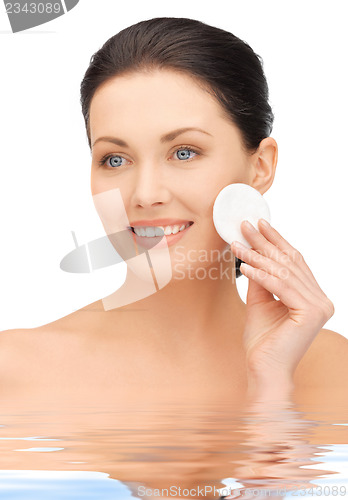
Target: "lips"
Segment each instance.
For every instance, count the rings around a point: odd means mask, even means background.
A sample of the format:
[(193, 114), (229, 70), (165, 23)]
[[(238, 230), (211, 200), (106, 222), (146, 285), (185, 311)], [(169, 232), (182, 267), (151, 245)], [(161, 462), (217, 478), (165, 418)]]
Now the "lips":
[(140, 226), (144, 227), (145, 226), (151, 227), (154, 226), (158, 227), (159, 226), (167, 226), (180, 225), (180, 226), (184, 224), (186, 225), (188, 223), (193, 224), (193, 221), (186, 220), (182, 219), (167, 218), (163, 218), (161, 219), (146, 219), (134, 221), (130, 221), (130, 228)]

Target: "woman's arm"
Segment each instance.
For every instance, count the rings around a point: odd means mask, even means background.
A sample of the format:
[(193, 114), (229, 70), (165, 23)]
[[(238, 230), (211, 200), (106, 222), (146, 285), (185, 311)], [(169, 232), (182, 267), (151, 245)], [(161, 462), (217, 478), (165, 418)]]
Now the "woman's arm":
[[(293, 391), (294, 375), (297, 367), (326, 322), (334, 313), (334, 306), (319, 286), (300, 252), (293, 247), (268, 222), (260, 220), (258, 224), (259, 232), (248, 222), (243, 222), (241, 226), (242, 234), (253, 248), (231, 244), (233, 251), (245, 264), (241, 264), (241, 272), (247, 276), (249, 280), (247, 297), (246, 322), (243, 334), (243, 339), (246, 357), (249, 391), (252, 397), (272, 398), (289, 397)], [(280, 300), (274, 299), (275, 294)]]

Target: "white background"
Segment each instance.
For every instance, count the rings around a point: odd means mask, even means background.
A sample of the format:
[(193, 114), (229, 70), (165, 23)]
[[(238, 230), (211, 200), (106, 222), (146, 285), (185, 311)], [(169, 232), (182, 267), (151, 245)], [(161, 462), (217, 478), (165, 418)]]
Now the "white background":
[[(0, 212), (1, 216), (0, 301), (0, 330), (35, 327), (53, 321), (111, 293), (123, 283), (125, 276), (125, 263), (90, 274), (68, 274), (59, 269), (60, 260), (75, 247), (71, 232), (75, 231), (79, 245), (105, 234), (94, 208), (90, 191), (90, 155), (79, 100), (79, 86), (92, 54), (111, 36), (123, 28), (142, 20), (160, 16), (193, 18), (230, 31), (247, 42), (263, 59), (270, 90), (270, 101), (275, 114), (273, 136), (279, 144), (279, 160), (274, 184), (264, 196), (271, 209), (272, 223), (287, 240), (302, 253), (322, 289), (334, 303), (337, 312), (324, 326), (348, 337), (346, 315), (346, 297), (347, 268), (346, 264), (347, 168), (347, 146), (348, 86), (347, 60), (348, 38), (346, 1), (326, 1), (232, 0), (209, 2), (180, 0), (174, 2), (95, 0), (80, 0), (79, 4), (67, 14), (51, 22), (13, 35), (2, 2), (0, 18), (0, 142)], [(246, 296), (247, 278), (241, 277), (236, 281), (243, 300)]]

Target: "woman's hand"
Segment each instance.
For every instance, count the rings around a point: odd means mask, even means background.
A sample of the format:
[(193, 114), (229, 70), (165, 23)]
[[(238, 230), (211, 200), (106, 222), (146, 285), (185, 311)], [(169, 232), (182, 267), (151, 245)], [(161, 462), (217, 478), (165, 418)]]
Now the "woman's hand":
[[(231, 248), (234, 254), (247, 264), (241, 264), (240, 270), (249, 280), (247, 297), (246, 322), (243, 336), (246, 353), (247, 368), (250, 379), (260, 381), (260, 385), (265, 384), (276, 385), (289, 380), (290, 386), (294, 372), (301, 359), (323, 326), (334, 313), (334, 306), (319, 286), (301, 254), (294, 248), (267, 222), (260, 219), (258, 223), (259, 231), (246, 221), (241, 224), (242, 234), (253, 248), (249, 249), (243, 245), (240, 249), (233, 242)], [(274, 294), (281, 300), (275, 300)]]

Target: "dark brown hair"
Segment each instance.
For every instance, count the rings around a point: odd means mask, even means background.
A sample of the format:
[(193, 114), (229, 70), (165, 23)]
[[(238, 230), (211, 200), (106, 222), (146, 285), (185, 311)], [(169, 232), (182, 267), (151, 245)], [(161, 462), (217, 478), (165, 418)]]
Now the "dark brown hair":
[[(88, 142), (91, 149), (89, 121), (90, 105), (95, 92), (101, 84), (116, 76), (132, 72), (166, 68), (181, 72), (194, 78), (201, 87), (214, 96), (221, 105), (226, 115), (240, 130), (245, 151), (251, 153), (256, 151), (262, 139), (269, 136), (272, 130), (274, 116), (268, 101), (268, 86), (263, 70), (262, 60), (248, 44), (229, 32), (194, 19), (169, 17), (160, 17), (139, 22), (122, 30), (107, 40), (101, 48), (91, 57), (89, 66), (81, 83), (81, 105), (86, 127)], [(236, 259), (236, 277), (240, 276), (239, 265), (241, 261)]]

